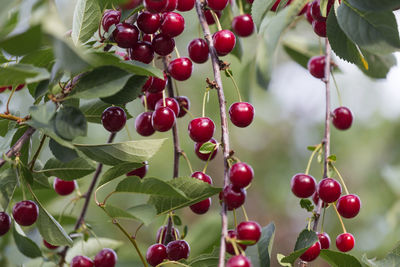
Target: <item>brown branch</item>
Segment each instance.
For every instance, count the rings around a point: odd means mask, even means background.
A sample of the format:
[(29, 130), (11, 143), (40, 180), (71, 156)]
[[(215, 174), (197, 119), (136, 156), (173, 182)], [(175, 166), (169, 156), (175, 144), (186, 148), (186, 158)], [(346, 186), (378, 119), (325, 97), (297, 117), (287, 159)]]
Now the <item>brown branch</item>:
[(0, 118), (10, 120), (16, 121), (17, 123), (21, 123), (26, 121), (30, 119), (30, 116), (29, 115), (25, 117), (24, 118), (15, 116), (8, 113), (3, 113), (5, 114), (0, 113)]
[[(229, 167), (228, 162), (230, 149), (229, 145), (229, 141), (228, 124), (226, 110), (226, 104), (220, 70), (219, 59), (215, 50), (210, 31), (209, 27), (207, 23), (202, 9), (202, 5), (201, 0), (196, 0), (196, 10), (204, 35), (204, 36), (208, 43), (210, 49), (210, 53), (214, 75), (214, 79), (218, 86), (217, 91), (219, 102), (222, 135), (221, 136), (221, 141), (223, 149), (224, 165), (224, 187), (228, 185), (228, 175)], [(227, 234), (228, 221), (227, 214), (227, 209), (225, 203), (222, 203), (221, 217), (221, 221), (222, 226), (220, 247), (219, 260), (219, 267), (225, 266), (225, 241)]]

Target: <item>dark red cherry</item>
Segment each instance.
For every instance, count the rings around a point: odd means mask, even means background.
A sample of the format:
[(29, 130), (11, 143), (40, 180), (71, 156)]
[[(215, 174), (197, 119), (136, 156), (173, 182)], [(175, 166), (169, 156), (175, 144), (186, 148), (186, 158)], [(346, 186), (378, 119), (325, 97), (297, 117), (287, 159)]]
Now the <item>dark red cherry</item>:
[(183, 58), (178, 58), (169, 63), (168, 70), (169, 74), (175, 79), (179, 81), (184, 81), (190, 78), (192, 71), (193, 67), (192, 63), (190, 59), (185, 57), (181, 57)]
[[(215, 21), (210, 10), (205, 10), (204, 13), (204, 15), (206, 19), (208, 25), (212, 25), (215, 24)], [(220, 11), (215, 11), (215, 13), (219, 19), (222, 15), (222, 12)]]
[(250, 241), (251, 244), (248, 245), (253, 245), (257, 243), (261, 236), (261, 227), (257, 222), (253, 221), (244, 221), (246, 222), (242, 222), (237, 226), (236, 230), (239, 241), (240, 240)]
[(226, 267), (252, 267), (251, 261), (246, 257), (242, 255), (238, 255), (230, 258), (227, 263)]
[(151, 63), (154, 57), (154, 52), (151, 43), (142, 41), (139, 41), (130, 49), (131, 59), (134, 60), (147, 64)]
[(12, 211), (13, 217), (14, 219), (19, 225), (24, 226), (29, 226), (35, 223), (37, 219), (39, 211), (39, 209), (35, 202), (28, 200), (24, 201), (21, 201), (15, 204)]
[(327, 203), (331, 203), (336, 201), (340, 197), (342, 190), (341, 186), (335, 179), (329, 178), (325, 178), (319, 182), (318, 187), (318, 194), (321, 200), (322, 200)]
[(199, 64), (204, 63), (208, 60), (209, 56), (209, 47), (207, 43), (204, 39), (200, 38), (196, 38), (189, 43), (188, 48), (188, 52), (190, 59), (194, 62)]
[(346, 107), (342, 107), (344, 106), (340, 107), (339, 107), (334, 110), (332, 116), (332, 122), (335, 127), (340, 130), (346, 130), (350, 128), (352, 124), (353, 120), (353, 116), (351, 110)]
[(144, 92), (148, 91), (148, 90), (151, 86), (152, 85), (153, 77), (151, 76), (149, 76), (145, 83), (142, 87), (142, 92)]
[(276, 0), (274, 4), (273, 5), (270, 10), (274, 12), (276, 12), (279, 5), (281, 1), (282, 0)]
[(155, 130), (160, 132), (164, 132), (170, 130), (173, 126), (175, 124), (176, 118), (175, 114), (173, 110), (167, 107), (160, 107), (153, 112), (152, 121), (152, 125)]
[[(317, 207), (319, 200), (319, 196), (317, 191), (316, 190), (312, 197), (314, 203)], [(325, 208), (329, 206), (329, 204), (324, 202), (322, 204), (323, 209), (325, 206)]]
[(213, 121), (209, 118), (205, 117), (200, 117), (202, 118), (196, 118), (189, 122), (188, 129), (189, 135), (194, 142), (205, 142), (209, 141), (212, 137), (215, 131), (215, 126)]
[(5, 91), (10, 88), (13, 88), (10, 86), (4, 86), (0, 87), (0, 93), (1, 93)]
[[(166, 238), (167, 226), (163, 226), (158, 229), (156, 237), (156, 242), (159, 243), (165, 243), (166, 240), (164, 239)], [(171, 231), (172, 231), (172, 241), (176, 240), (176, 236), (178, 239), (180, 236), (179, 230), (173, 227), (172, 227)], [(161, 238), (161, 234), (162, 234), (162, 238)], [(161, 239), (160, 241), (160, 237)]]
[(181, 34), (183, 31), (185, 27), (185, 21), (182, 15), (179, 14), (174, 12), (169, 12), (164, 15), (164, 19), (160, 28), (162, 34), (163, 34), (172, 38), (177, 36)]
[(189, 11), (194, 8), (195, 2), (195, 0), (178, 0), (177, 10), (182, 12)]
[(161, 107), (167, 107), (171, 109), (175, 114), (176, 117), (179, 114), (180, 110), (180, 108), (178, 102), (173, 98), (167, 97), (169, 98), (165, 98), (165, 103), (166, 105), (164, 106), (164, 103), (163, 99), (160, 99), (156, 104), (155, 108), (156, 110)]
[(229, 113), (231, 122), (236, 126), (241, 128), (249, 126), (252, 122), (255, 114), (254, 109), (254, 108), (250, 103), (246, 102), (236, 102), (231, 105), (229, 109)]
[(147, 10), (153, 13), (160, 13), (164, 11), (168, 3), (168, 0), (144, 0), (144, 5)]
[(56, 177), (53, 183), (53, 187), (54, 189), (59, 195), (63, 196), (71, 194), (75, 189), (76, 185), (76, 182), (74, 181), (67, 181), (60, 179)]
[(319, 256), (321, 249), (321, 245), (319, 241), (318, 241), (308, 249), (300, 256), (300, 259), (304, 261), (310, 262), (314, 260)]
[(116, 10), (106, 10), (103, 15), (102, 20), (102, 26), (105, 32), (108, 32), (109, 28), (113, 25), (119, 24), (121, 16), (121, 12)]
[(115, 251), (109, 248), (105, 248), (96, 254), (96, 255), (94, 259), (94, 263), (95, 267), (113, 267), (116, 265), (117, 259), (117, 255)]
[[(156, 103), (163, 97), (163, 93), (162, 92), (156, 93), (152, 93), (146, 92), (145, 95), (147, 103), (147, 108), (150, 110), (154, 110), (155, 108)], [(144, 96), (142, 96), (142, 101), (143, 105), (145, 104), (144, 100)]]
[(247, 37), (251, 35), (254, 31), (254, 24), (252, 18), (250, 14), (244, 14), (235, 17), (232, 22), (232, 28), (233, 30), (238, 36), (243, 37)]
[(232, 210), (238, 208), (244, 204), (246, 197), (246, 190), (242, 188), (237, 188), (230, 184), (223, 189), (222, 194), (223, 199), (228, 209), (228, 210)]
[(45, 247), (51, 250), (54, 250), (58, 248), (60, 246), (55, 246), (49, 243), (45, 240), (43, 240), (43, 243)]
[(190, 253), (190, 249), (189, 245), (186, 241), (182, 240), (176, 240), (169, 243), (168, 242), (167, 249), (167, 255), (169, 260), (176, 261), (183, 259), (187, 259), (188, 258)]
[(173, 11), (177, 8), (178, 2), (178, 0), (168, 0), (167, 6), (165, 8), (164, 12), (169, 12)]
[(337, 209), (340, 215), (345, 218), (353, 218), (358, 215), (359, 212), (361, 207), (361, 203), (360, 199), (357, 195), (351, 194), (349, 195), (342, 196), (338, 199), (337, 204)]
[(291, 189), (294, 195), (300, 198), (307, 198), (313, 195), (316, 190), (316, 183), (315, 178), (309, 175), (299, 173), (293, 176), (291, 182)]
[(144, 112), (138, 115), (136, 119), (135, 120), (135, 128), (138, 134), (142, 135), (143, 136), (151, 136), (155, 131), (151, 123), (152, 117), (153, 112), (149, 111), (148, 112)]
[(5, 235), (9, 230), (11, 226), (11, 219), (9, 215), (5, 212), (0, 212), (0, 236)]
[[(227, 241), (225, 241), (226, 247), (226, 252), (227, 252), (232, 255), (235, 255), (235, 251), (232, 243)], [(228, 230), (228, 237), (232, 239), (236, 239), (237, 241), (237, 234), (236, 230)], [(237, 243), (242, 249), (243, 251), (246, 250), (247, 246), (243, 244), (239, 244)]]
[(120, 131), (125, 125), (127, 120), (125, 111), (122, 108), (115, 106), (106, 109), (102, 114), (102, 123), (104, 128), (110, 132), (114, 133)]
[(159, 14), (146, 11), (140, 13), (137, 19), (137, 25), (139, 29), (143, 32), (148, 34), (152, 34), (154, 33), (160, 28), (161, 24), (161, 18)]
[(137, 176), (141, 178), (145, 177), (146, 173), (147, 175), (148, 167), (148, 162), (143, 162), (144, 165), (143, 166), (138, 168), (131, 171), (126, 174), (128, 176)]
[(309, 71), (314, 77), (319, 78), (321, 79), (325, 77), (325, 56), (315, 56), (310, 59), (308, 63), (308, 69)]
[(199, 214), (205, 214), (209, 209), (211, 205), (211, 198), (207, 198), (209, 199), (206, 199), (190, 206), (190, 208), (194, 213)]
[(121, 8), (125, 10), (133, 9), (140, 5), (141, 3), (142, 5), (143, 0), (126, 0), (124, 4), (120, 5)]
[(164, 261), (167, 257), (166, 247), (162, 244), (154, 244), (148, 248), (146, 255), (146, 259), (148, 263), (152, 266), (156, 266)]
[(116, 28), (113, 32), (113, 37), (118, 46), (122, 48), (130, 48), (134, 46), (137, 43), (139, 35), (139, 31), (136, 26), (130, 24), (124, 23), (120, 23), (116, 25)]
[(220, 11), (224, 9), (227, 5), (228, 4), (228, 0), (206, 0), (208, 7), (212, 9), (213, 10)]
[(190, 100), (185, 96), (179, 96), (175, 98), (178, 102), (180, 107), (180, 111), (177, 117), (179, 118), (185, 116), (187, 112), (190, 108)]
[(157, 54), (162, 56), (166, 56), (172, 53), (175, 47), (175, 43), (174, 39), (163, 34), (158, 34), (153, 38), (152, 45), (154, 50)]
[[(213, 160), (215, 157), (218, 151), (218, 147), (212, 152), (203, 154), (204, 153), (200, 153), (200, 150), (201, 146), (205, 143), (195, 143), (194, 147), (196, 155), (202, 160), (205, 161), (209, 160)], [(217, 144), (217, 141), (213, 138), (212, 138), (207, 142), (210, 142), (216, 144)]]
[(164, 75), (164, 79), (161, 79), (156, 77), (152, 77), (151, 83), (148, 88), (147, 91), (151, 93), (157, 93), (162, 92), (165, 88), (168, 80), (165, 72)]
[(318, 233), (318, 238), (321, 245), (321, 249), (329, 249), (331, 241), (329, 236), (328, 234), (324, 232), (325, 233)]
[(72, 259), (70, 267), (92, 267), (94, 266), (94, 262), (89, 258), (85, 256), (76, 256)]
[(326, 27), (326, 21), (318, 21), (314, 20), (312, 23), (312, 26), (314, 31), (317, 35), (321, 37), (325, 37), (327, 36)]
[(321, 13), (320, 4), (320, 0), (314, 0), (311, 4), (310, 8), (311, 10), (311, 16), (312, 16), (314, 20), (319, 21), (326, 21), (326, 17), (323, 17)]
[[(23, 89), (24, 88), (26, 84), (20, 84), (16, 87), (15, 91), (19, 91)], [(10, 88), (9, 90), (11, 90)]]
[(347, 252), (353, 249), (355, 244), (355, 240), (353, 235), (349, 233), (344, 233), (339, 235), (338, 235), (336, 239), (336, 245), (339, 251), (340, 250), (342, 252)]
[(202, 172), (195, 172), (193, 173), (192, 173), (191, 177), (198, 179), (209, 184), (212, 184), (212, 180), (210, 176)]
[(230, 168), (229, 173), (229, 177), (231, 182), (234, 186), (239, 188), (243, 188), (249, 185), (251, 182), (253, 178), (254, 174), (253, 170), (251, 166), (245, 163), (241, 162), (237, 163), (236, 163)]
[(307, 6), (307, 9), (305, 15), (307, 19), (307, 20), (311, 25), (314, 20), (311, 14), (311, 6), (310, 2)]
[(228, 54), (234, 49), (236, 42), (236, 38), (234, 34), (230, 31), (228, 30), (222, 30), (217, 32), (213, 35), (213, 39), (214, 47), (216, 51), (219, 56), (224, 56)]

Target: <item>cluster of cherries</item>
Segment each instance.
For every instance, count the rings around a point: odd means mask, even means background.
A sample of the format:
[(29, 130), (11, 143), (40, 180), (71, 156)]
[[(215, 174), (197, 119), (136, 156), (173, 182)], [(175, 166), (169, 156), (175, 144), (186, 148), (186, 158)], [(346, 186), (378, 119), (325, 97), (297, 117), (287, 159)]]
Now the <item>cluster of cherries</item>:
[[(12, 86), (10, 85), (8, 86), (1, 86), (0, 89), (0, 93), (1, 93), (7, 90), (7, 89), (11, 91), (12, 90)], [(17, 86), (15, 90), (15, 91), (19, 91), (25, 87), (25, 84), (21, 84)]]
[(70, 267), (113, 267), (116, 265), (117, 259), (117, 255), (114, 250), (113, 250), (109, 248), (105, 248), (98, 252), (93, 260), (86, 256), (79, 255), (74, 257), (71, 262)]

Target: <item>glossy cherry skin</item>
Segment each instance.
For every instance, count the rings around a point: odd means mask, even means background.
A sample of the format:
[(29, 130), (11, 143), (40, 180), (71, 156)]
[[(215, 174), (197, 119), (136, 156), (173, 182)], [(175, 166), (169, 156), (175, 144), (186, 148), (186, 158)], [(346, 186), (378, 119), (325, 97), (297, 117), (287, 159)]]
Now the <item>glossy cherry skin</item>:
[(182, 240), (176, 240), (169, 243), (168, 242), (167, 249), (167, 253), (168, 259), (173, 261), (177, 261), (181, 259), (186, 259), (188, 258), (190, 253), (190, 249), (189, 245), (186, 241)]
[(228, 0), (206, 0), (208, 7), (212, 9), (212, 10), (221, 11), (227, 6), (228, 2)]
[(113, 25), (119, 24), (121, 16), (121, 12), (116, 10), (106, 10), (102, 18), (102, 26), (105, 32), (108, 32), (109, 28)]
[(173, 110), (167, 107), (160, 107), (153, 112), (152, 121), (152, 125), (155, 130), (161, 132), (165, 132), (171, 129), (175, 123), (176, 119), (176, 118), (175, 114)]
[(199, 117), (201, 118), (196, 118), (190, 121), (189, 125), (188, 126), (188, 130), (190, 138), (195, 142), (206, 142), (210, 140), (213, 136), (215, 131), (215, 127), (214, 123), (210, 118), (204, 117)]
[(252, 267), (251, 261), (246, 257), (242, 255), (238, 255), (230, 258), (227, 263), (226, 267)]
[(195, 4), (195, 0), (178, 0), (177, 10), (183, 12), (189, 11), (193, 9)]
[(166, 56), (172, 53), (175, 47), (175, 43), (174, 39), (163, 34), (158, 34), (153, 38), (152, 45), (152, 46), (154, 50), (157, 54), (162, 56)]
[(173, 11), (177, 8), (178, 2), (178, 0), (168, 0), (167, 4), (165, 8), (164, 12), (169, 12)]
[(144, 0), (144, 5), (147, 10), (153, 13), (160, 13), (164, 11), (168, 3), (168, 0)]
[(361, 207), (361, 203), (360, 199), (357, 195), (351, 194), (349, 195), (345, 195), (340, 197), (337, 202), (337, 209), (340, 215), (345, 218), (353, 218), (358, 215), (359, 212)]
[[(200, 153), (200, 150), (201, 146), (205, 143), (195, 143), (194, 147), (196, 155), (202, 160), (205, 161), (209, 160), (213, 160), (215, 157), (218, 151), (218, 147), (212, 152), (203, 154), (204, 153)], [(217, 141), (213, 138), (212, 138), (207, 142), (210, 142), (216, 144), (217, 144)]]
[[(206, 19), (208, 25), (212, 25), (215, 24), (215, 21), (210, 10), (205, 10), (204, 13), (204, 15)], [(215, 11), (215, 13), (219, 19), (221, 17), (222, 13), (221, 11)]]
[(236, 187), (240, 188), (244, 188), (248, 186), (251, 182), (254, 176), (254, 172), (251, 166), (245, 163), (241, 162), (237, 163), (236, 163), (230, 168), (229, 173), (229, 178), (232, 184)]
[(5, 235), (9, 230), (11, 226), (11, 219), (9, 215), (5, 212), (0, 212), (0, 236)]
[(195, 172), (193, 173), (192, 173), (191, 177), (198, 179), (209, 184), (212, 184), (212, 178), (208, 175), (202, 172)]
[(24, 226), (29, 226), (35, 223), (37, 219), (39, 211), (39, 209), (35, 202), (28, 200), (24, 201), (21, 201), (15, 204), (12, 211), (13, 217), (16, 223), (17, 222), (19, 225)]
[(168, 79), (166, 75), (166, 73), (164, 73), (164, 79), (161, 79), (156, 77), (152, 77), (151, 83), (150, 84), (147, 89), (148, 92), (153, 93), (157, 93), (161, 92), (165, 89)]
[[(163, 226), (158, 229), (156, 237), (156, 242), (165, 243), (166, 239), (165, 241), (166, 236), (167, 226)], [(176, 240), (176, 235), (179, 239), (180, 235), (179, 230), (173, 227), (172, 228), (172, 238), (171, 242), (172, 241)], [(161, 232), (162, 234), (162, 239), (161, 236)], [(160, 239), (161, 237), (161, 241)]]
[(319, 241), (318, 241), (308, 249), (300, 256), (300, 259), (304, 261), (310, 262), (314, 260), (319, 256), (321, 249), (321, 245)]
[(113, 250), (109, 248), (105, 248), (95, 255), (94, 262), (95, 267), (113, 267), (116, 265), (117, 259), (117, 255), (114, 250)]
[(317, 35), (321, 37), (325, 37), (327, 36), (326, 27), (326, 22), (324, 21), (318, 21), (314, 20), (312, 23), (312, 26), (314, 31)]
[(254, 31), (254, 23), (252, 19), (251, 15), (247, 14), (243, 14), (235, 17), (232, 22), (232, 28), (233, 30), (238, 36), (243, 37), (247, 37), (251, 35)]
[(204, 63), (208, 60), (209, 56), (209, 47), (207, 43), (204, 39), (200, 38), (196, 38), (189, 43), (188, 48), (188, 52), (190, 59), (194, 62), (199, 64)]
[(60, 195), (63, 196), (71, 194), (75, 189), (76, 185), (76, 182), (74, 181), (65, 181), (61, 179), (57, 178), (55, 178), (53, 183), (53, 187), (56, 192)]
[(175, 79), (179, 81), (184, 81), (190, 78), (192, 73), (193, 65), (190, 59), (185, 57), (181, 57), (174, 60), (169, 64), (168, 69), (169, 74)]
[(318, 194), (321, 200), (322, 200), (327, 203), (331, 203), (336, 201), (340, 197), (342, 190), (341, 186), (335, 179), (329, 178), (325, 178), (319, 182), (318, 187)]
[(238, 235), (238, 239), (241, 240), (251, 241), (251, 245), (253, 245), (257, 243), (261, 236), (261, 227), (257, 222), (253, 221), (245, 221), (247, 222), (242, 222), (237, 226), (236, 231)]
[(315, 56), (310, 59), (307, 66), (310, 73), (312, 75), (317, 78), (319, 78), (321, 79), (325, 77), (325, 56)]
[(190, 206), (190, 209), (195, 213), (201, 215), (201, 214), (205, 214), (209, 209), (211, 205), (211, 198), (207, 198), (209, 199), (206, 199)]
[(141, 4), (142, 4), (143, 0), (128, 0), (122, 5), (120, 5), (121, 8), (126, 10), (129, 9), (133, 9), (135, 8)]
[(130, 48), (134, 46), (137, 43), (139, 35), (139, 31), (136, 26), (130, 24), (124, 23), (120, 23), (116, 25), (116, 28), (113, 32), (113, 37), (118, 46), (122, 48)]
[(352, 124), (353, 120), (353, 115), (350, 109), (347, 108), (342, 106), (335, 109), (332, 114), (332, 122), (335, 127), (340, 130), (346, 130), (350, 128)]
[(72, 259), (70, 267), (92, 267), (94, 266), (94, 262), (89, 258), (85, 256), (76, 256)]
[(316, 190), (316, 182), (315, 178), (309, 175), (299, 173), (293, 176), (291, 182), (291, 189), (294, 195), (300, 198), (307, 198), (313, 195)]
[[(162, 99), (163, 95), (162, 92), (156, 93), (152, 93), (146, 92), (145, 94), (147, 105), (148, 110), (154, 110), (155, 108), (156, 103), (161, 99)], [(145, 105), (144, 98), (144, 96), (142, 96), (142, 101), (143, 105)]]
[(143, 11), (145, 12), (140, 13), (137, 19), (137, 25), (139, 29), (143, 32), (147, 34), (152, 34), (154, 33), (160, 28), (161, 24), (161, 17), (159, 14), (153, 13), (147, 11)]
[[(320, 198), (319, 197), (317, 190), (313, 195), (312, 198), (315, 205), (317, 206)], [(330, 205), (327, 203), (323, 202), (322, 205), (322, 207), (327, 207)]]
[(141, 178), (144, 178), (147, 173), (148, 169), (148, 162), (143, 162), (144, 165), (143, 166), (133, 170), (127, 173), (126, 176), (137, 176)]
[(149, 111), (148, 112), (144, 112), (138, 115), (136, 119), (135, 120), (135, 128), (138, 134), (139, 134), (142, 136), (151, 136), (155, 131), (152, 125), (151, 121), (153, 112)]
[(162, 244), (154, 244), (148, 248), (146, 255), (146, 259), (148, 263), (152, 266), (156, 266), (164, 261), (167, 257), (166, 247)]
[(323, 17), (321, 13), (320, 4), (320, 0), (314, 0), (311, 4), (310, 8), (311, 10), (311, 16), (312, 16), (314, 20), (319, 21), (326, 21), (326, 17)]
[[(235, 254), (234, 248), (231, 242), (225, 241), (226, 247), (226, 252), (227, 252), (232, 255), (236, 255)], [(228, 230), (228, 237), (232, 239), (238, 239), (236, 230)], [(239, 245), (242, 249), (243, 251), (246, 250), (247, 246), (243, 244), (236, 244)]]
[(183, 31), (185, 27), (185, 21), (182, 15), (179, 14), (174, 12), (168, 12), (163, 16), (164, 18), (161, 27), (160, 26), (161, 33), (169, 37), (175, 37), (181, 34)]
[(321, 249), (329, 249), (331, 241), (329, 235), (326, 233), (318, 233), (318, 238), (321, 245)]
[(154, 57), (154, 52), (151, 43), (142, 41), (139, 41), (130, 49), (131, 53), (131, 59), (134, 60), (147, 64), (151, 63)]
[(239, 127), (243, 128), (249, 126), (252, 122), (254, 118), (255, 113), (254, 108), (250, 103), (246, 102), (236, 102), (231, 105), (229, 109), (229, 114), (231, 122), (236, 126)]
[(349, 233), (344, 233), (339, 235), (338, 235), (336, 239), (336, 247), (342, 252), (347, 252), (353, 249), (355, 244), (355, 240), (353, 235)]
[[(168, 97), (169, 98), (165, 98), (165, 106), (171, 109), (175, 114), (176, 117), (179, 114), (180, 110), (180, 108), (178, 102), (177, 103), (176, 99)], [(163, 99), (160, 99), (156, 104), (155, 108), (156, 110), (161, 107), (164, 107), (164, 103)]]
[(115, 106), (106, 109), (102, 114), (102, 123), (104, 128), (110, 132), (114, 133), (120, 131), (125, 125), (127, 120), (125, 111), (122, 108)]
[(234, 49), (236, 42), (236, 38), (234, 34), (230, 31), (228, 30), (222, 30), (217, 32), (213, 35), (213, 39), (214, 47), (216, 51), (219, 56), (224, 56), (228, 54)]
[(222, 194), (223, 199), (229, 211), (230, 210), (236, 209), (238, 208), (244, 204), (246, 197), (246, 190), (242, 188), (237, 188), (230, 184), (223, 189)]
[(54, 250), (58, 248), (60, 246), (55, 246), (49, 243), (45, 240), (43, 240), (43, 243), (46, 248), (50, 250)]
[(175, 98), (178, 102), (180, 107), (180, 111), (177, 117), (179, 118), (185, 116), (187, 112), (190, 108), (190, 100), (185, 96), (179, 96)]

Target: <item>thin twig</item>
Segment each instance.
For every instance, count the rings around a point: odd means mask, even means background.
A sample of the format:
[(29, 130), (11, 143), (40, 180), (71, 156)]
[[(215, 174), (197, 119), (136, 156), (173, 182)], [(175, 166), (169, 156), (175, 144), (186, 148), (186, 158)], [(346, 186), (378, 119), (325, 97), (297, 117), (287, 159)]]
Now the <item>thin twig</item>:
[(34, 166), (38, 157), (39, 157), (41, 151), (44, 144), (45, 140), (47, 136), (46, 135), (42, 135), (44, 136), (42, 137), (38, 148), (30, 163), (29, 162), (30, 166), (30, 171), (33, 171)]

